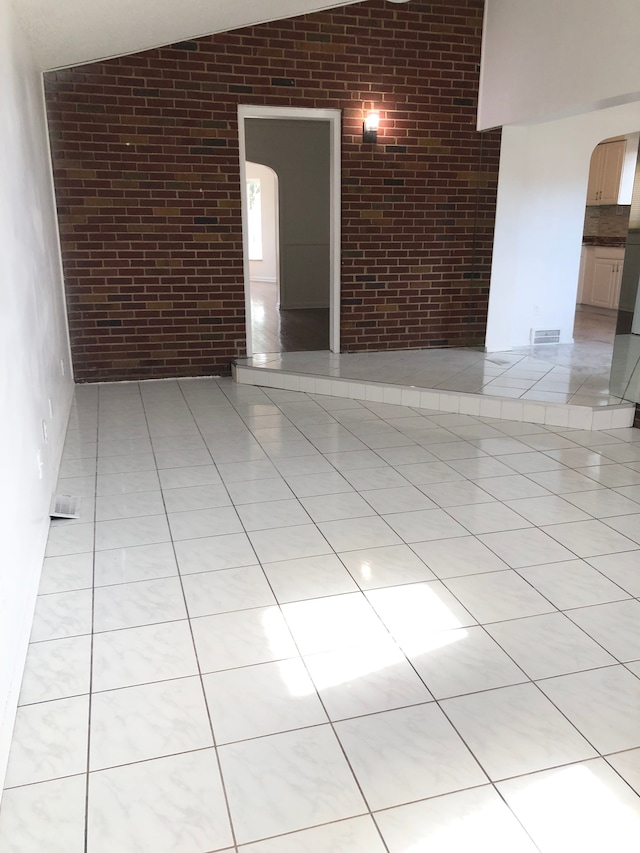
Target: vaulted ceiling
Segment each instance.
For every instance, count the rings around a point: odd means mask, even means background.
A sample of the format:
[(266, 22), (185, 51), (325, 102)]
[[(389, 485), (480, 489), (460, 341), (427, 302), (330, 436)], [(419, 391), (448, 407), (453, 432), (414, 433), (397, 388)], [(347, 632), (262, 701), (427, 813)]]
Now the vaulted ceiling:
[(44, 71), (135, 52), (190, 38), (226, 31), (267, 21), (287, 18), (334, 7), (349, 5), (359, 0), (247, 0), (84, 0), (12, 0), (31, 41), (35, 59)]

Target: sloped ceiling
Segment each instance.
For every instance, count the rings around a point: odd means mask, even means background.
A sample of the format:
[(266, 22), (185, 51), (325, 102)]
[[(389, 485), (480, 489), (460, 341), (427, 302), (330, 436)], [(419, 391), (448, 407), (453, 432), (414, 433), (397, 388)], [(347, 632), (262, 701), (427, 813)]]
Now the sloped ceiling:
[(271, 20), (283, 19), (329, 8), (350, 5), (358, 0), (341, 0), (330, 2), (319, 0), (83, 0), (13, 0), (18, 15), (31, 41), (35, 59), (44, 71), (136, 52), (187, 39), (230, 30)]

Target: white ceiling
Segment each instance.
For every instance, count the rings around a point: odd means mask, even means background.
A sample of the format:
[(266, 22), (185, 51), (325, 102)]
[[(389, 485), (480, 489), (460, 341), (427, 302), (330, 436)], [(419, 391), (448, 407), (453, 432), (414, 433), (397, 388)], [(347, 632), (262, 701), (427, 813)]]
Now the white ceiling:
[(12, 0), (31, 41), (35, 58), (43, 71), (136, 52), (183, 40), (273, 20), (283, 19), (329, 8), (349, 5), (359, 0), (83, 0)]

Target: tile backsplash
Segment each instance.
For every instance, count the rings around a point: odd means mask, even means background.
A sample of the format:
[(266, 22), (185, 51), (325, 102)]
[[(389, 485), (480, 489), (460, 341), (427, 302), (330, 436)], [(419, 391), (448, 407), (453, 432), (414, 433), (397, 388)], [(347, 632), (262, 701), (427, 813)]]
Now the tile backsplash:
[(630, 206), (626, 205), (593, 205), (586, 207), (583, 235), (586, 238), (611, 238), (617, 240), (625, 239), (628, 230)]

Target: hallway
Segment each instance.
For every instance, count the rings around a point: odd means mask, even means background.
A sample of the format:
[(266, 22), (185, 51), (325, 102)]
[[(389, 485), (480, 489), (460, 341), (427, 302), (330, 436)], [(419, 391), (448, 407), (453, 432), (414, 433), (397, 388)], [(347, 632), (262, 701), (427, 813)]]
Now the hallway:
[(279, 310), (277, 302), (278, 290), (276, 282), (263, 282), (251, 280), (251, 321), (253, 349), (254, 353), (272, 353), (329, 350), (329, 308), (317, 308)]
[(640, 829), (640, 643), (640, 430), (583, 431), (254, 387), (213, 379), (77, 386), (58, 491), (82, 496), (80, 519), (52, 523), (0, 817), (2, 853), (407, 853), (616, 851), (635, 853)]

